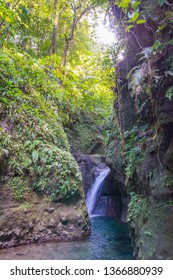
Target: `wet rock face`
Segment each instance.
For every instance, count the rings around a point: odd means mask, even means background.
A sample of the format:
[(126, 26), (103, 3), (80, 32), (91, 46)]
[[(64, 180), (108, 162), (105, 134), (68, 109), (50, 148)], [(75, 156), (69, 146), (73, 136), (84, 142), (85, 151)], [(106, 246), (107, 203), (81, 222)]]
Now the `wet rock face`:
[[(119, 99), (115, 104), (115, 119), (118, 127), (117, 137), (110, 144), (107, 158), (122, 191), (131, 193), (131, 198), (128, 213), (128, 217), (134, 249), (135, 256), (139, 259), (173, 259), (173, 226), (172, 222), (173, 216), (173, 114), (173, 96), (166, 97), (172, 89), (172, 77), (166, 74), (172, 72), (172, 65), (173, 45), (168, 43), (173, 39), (173, 33), (169, 23), (172, 17), (172, 12), (167, 5), (161, 6), (155, 1), (144, 0), (141, 4), (140, 9), (140, 13), (148, 22), (143, 26), (137, 25), (128, 35), (128, 50), (124, 60), (118, 65), (119, 75), (119, 82), (117, 91)], [(161, 44), (161, 49), (157, 49), (150, 54), (148, 58), (140, 58), (140, 51), (143, 53), (159, 41)], [(129, 140), (125, 136), (126, 132), (132, 131), (134, 127), (137, 133)], [(135, 155), (133, 148), (140, 147), (140, 140), (144, 142), (140, 151)], [(165, 29), (158, 34), (156, 33), (161, 23), (165, 23)], [(147, 132), (143, 133), (142, 128), (147, 124)], [(125, 160), (121, 157), (125, 150), (127, 151)], [(135, 159), (132, 163), (132, 157), (127, 157), (132, 152)], [(130, 178), (126, 178), (127, 170), (130, 170)], [(135, 77), (139, 78), (140, 82), (135, 84)], [(123, 141), (118, 133), (120, 131), (124, 137)], [(134, 137), (141, 135), (136, 142)], [(164, 14), (168, 20), (164, 21)], [(156, 80), (159, 74), (159, 81)], [(129, 145), (127, 149), (123, 147)], [(127, 168), (132, 166), (132, 170)]]
[(120, 189), (119, 186), (114, 178), (112, 173), (110, 172), (106, 178), (101, 188), (96, 204), (94, 209), (94, 213), (97, 215), (112, 217), (116, 218), (122, 222), (127, 222), (127, 212), (128, 198), (127, 194)]
[(14, 200), (9, 192), (7, 193), (1, 186), (0, 191), (0, 229), (1, 227), (0, 236), (0, 248), (16, 246), (22, 244), (28, 244), (36, 242), (42, 243), (43, 242), (53, 241), (78, 240), (90, 234), (90, 227), (88, 219), (88, 215), (84, 203), (81, 199), (75, 200), (69, 203), (60, 203), (50, 202), (47, 198), (42, 196), (40, 197), (33, 192), (30, 193), (27, 201), (22, 203)]
[(128, 216), (124, 212), (125, 209), (123, 201), (123, 196), (115, 181), (112, 173), (110, 172), (106, 178), (102, 186), (97, 200), (96, 205), (94, 210), (97, 215), (99, 215), (117, 218), (123, 222), (127, 221), (126, 220), (125, 215), (126, 217)]
[(169, 170), (173, 173), (173, 139), (172, 139), (167, 150), (165, 158), (166, 162), (166, 165)]
[(170, 222), (173, 218), (173, 208), (170, 207), (169, 204), (162, 202), (154, 202), (150, 207), (150, 216), (148, 220), (145, 224), (142, 223), (139, 231), (139, 235), (138, 242), (141, 242), (140, 246), (139, 244), (138, 258), (143, 259), (159, 259), (157, 260), (173, 259), (173, 248), (172, 244), (173, 228), (170, 224)]
[(103, 156), (98, 154), (88, 155), (87, 155), (79, 153), (78, 154), (74, 154), (76, 160), (79, 166), (80, 170), (82, 174), (83, 187), (85, 195), (85, 197), (87, 193), (94, 181), (96, 176), (100, 174), (101, 170), (102, 170), (108, 166), (103, 162), (105, 161)]
[(122, 211), (121, 202), (121, 196), (119, 195), (104, 195), (100, 194), (100, 196), (99, 196), (94, 209), (94, 215), (103, 216), (111, 217), (116, 218), (120, 220), (121, 215)]
[[(131, 236), (134, 243), (134, 250), (136, 258), (141, 259), (173, 259), (173, 252), (172, 248), (173, 240), (173, 227), (172, 223), (173, 215), (173, 208), (172, 204), (173, 196), (172, 147), (172, 129), (169, 134), (170, 123), (169, 122), (165, 128), (159, 126), (158, 133), (158, 138), (147, 142), (149, 143), (145, 151), (145, 155), (141, 163), (136, 171), (136, 175), (133, 179), (133, 191), (138, 197), (134, 204), (129, 207), (129, 223), (131, 231)], [(159, 148), (158, 145), (158, 140), (159, 138)], [(134, 200), (132, 196), (131, 201)]]

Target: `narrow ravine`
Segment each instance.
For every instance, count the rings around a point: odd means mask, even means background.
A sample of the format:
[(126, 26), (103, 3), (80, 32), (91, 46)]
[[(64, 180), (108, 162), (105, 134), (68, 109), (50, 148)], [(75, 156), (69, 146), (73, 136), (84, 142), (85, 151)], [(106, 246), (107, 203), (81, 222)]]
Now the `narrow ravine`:
[(70, 242), (51, 243), (27, 245), (13, 248), (6, 249), (0, 250), (0, 259), (47, 259), (54, 260), (52, 259), (65, 260), (99, 260), (103, 259), (108, 260), (133, 259), (133, 254), (130, 241), (127, 224), (120, 222), (116, 219), (104, 216), (100, 216), (94, 211), (97, 200), (99, 196), (102, 185), (105, 179), (109, 172), (109, 168), (104, 168), (101, 172), (95, 179), (94, 183), (92, 185), (88, 194), (87, 199), (88, 212), (90, 213), (91, 227), (91, 235), (87, 238), (83, 240)]
[(0, 191), (0, 259), (132, 259), (129, 234), (131, 239), (135, 260), (173, 260), (173, 65), (173, 0), (167, 0), (82, 0), (45, 1), (41, 0), (0, 0)]

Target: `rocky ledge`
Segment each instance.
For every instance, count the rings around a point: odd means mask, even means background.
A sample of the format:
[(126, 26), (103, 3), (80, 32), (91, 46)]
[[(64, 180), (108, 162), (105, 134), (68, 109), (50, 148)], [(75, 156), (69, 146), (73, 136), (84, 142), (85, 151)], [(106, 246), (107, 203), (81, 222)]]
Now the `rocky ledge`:
[(39, 196), (31, 191), (22, 203), (14, 200), (10, 192), (5, 190), (1, 186), (0, 191), (0, 248), (10, 247), (24, 244), (28, 244), (36, 242), (40, 243), (52, 241), (68, 241), (81, 239), (89, 235), (90, 231), (90, 227), (88, 217), (83, 198), (78, 198), (69, 202), (52, 202), (45, 196)]

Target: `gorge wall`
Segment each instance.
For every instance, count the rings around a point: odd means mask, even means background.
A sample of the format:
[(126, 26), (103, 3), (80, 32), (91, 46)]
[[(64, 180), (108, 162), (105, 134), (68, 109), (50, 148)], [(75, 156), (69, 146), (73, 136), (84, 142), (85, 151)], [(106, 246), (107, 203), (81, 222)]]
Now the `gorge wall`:
[(121, 39), (125, 41), (125, 48), (124, 59), (118, 63), (117, 70), (117, 85), (114, 90), (118, 100), (114, 104), (115, 112), (112, 122), (113, 130), (110, 137), (109, 146), (107, 153), (107, 160), (114, 171), (114, 176), (118, 183), (121, 190), (131, 195), (128, 212), (128, 220), (136, 258), (141, 259), (173, 259), (173, 227), (172, 223), (173, 217), (173, 97), (173, 85), (172, 81), (173, 71), (173, 7), (170, 0), (161, 5), (158, 1), (149, 1), (145, 0), (139, 5), (138, 10), (141, 18), (147, 21), (143, 24), (136, 24), (127, 30), (129, 24), (126, 20), (128, 15), (121, 12), (122, 18), (117, 16), (121, 10), (115, 6), (114, 1), (110, 1), (113, 15), (119, 20), (119, 26), (121, 30)]

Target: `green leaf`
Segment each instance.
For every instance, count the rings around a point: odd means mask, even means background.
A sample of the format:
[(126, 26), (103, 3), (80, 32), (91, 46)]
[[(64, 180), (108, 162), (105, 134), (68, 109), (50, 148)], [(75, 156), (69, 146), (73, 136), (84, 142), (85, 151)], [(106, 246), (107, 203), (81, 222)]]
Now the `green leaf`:
[(0, 59), (5, 59), (9, 57), (5, 54), (1, 52), (0, 53)]
[(37, 150), (33, 150), (32, 153), (32, 158), (34, 163), (37, 162), (38, 158), (38, 151)]
[(2, 102), (7, 105), (9, 104), (7, 103), (9, 103), (7, 98), (0, 97), (0, 102)]
[(128, 9), (130, 2), (130, 0), (122, 0), (118, 5), (118, 7), (125, 9)]
[(26, 142), (25, 140), (24, 147), (30, 146), (32, 143), (31, 141), (27, 140)]
[(141, 3), (138, 1), (136, 1), (131, 5), (134, 10), (136, 10)]
[(166, 24), (162, 24), (164, 25), (158, 26), (158, 31), (159, 31), (163, 30), (166, 26)]
[(166, 92), (166, 97), (169, 98), (170, 101), (173, 95), (173, 86), (171, 86)]
[(146, 23), (146, 20), (144, 19), (139, 19), (141, 20), (137, 20), (136, 24), (142, 24)]
[(135, 12), (132, 16), (128, 21), (129, 23), (136, 22), (136, 20), (137, 20), (139, 16), (139, 12)]
[(173, 40), (170, 40), (168, 43), (168, 44), (173, 45)]
[(134, 28), (134, 25), (130, 25), (126, 27), (125, 32), (127, 32), (127, 34), (130, 30), (130, 29)]

